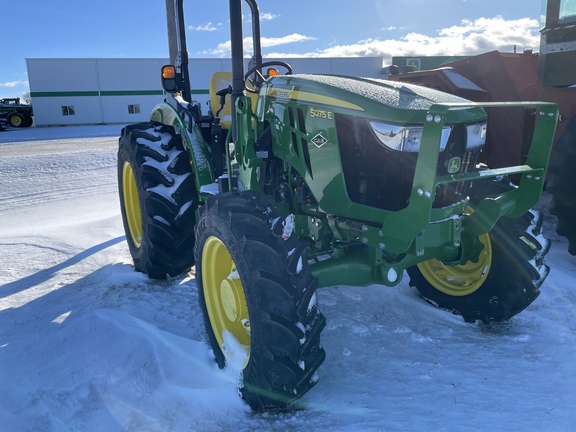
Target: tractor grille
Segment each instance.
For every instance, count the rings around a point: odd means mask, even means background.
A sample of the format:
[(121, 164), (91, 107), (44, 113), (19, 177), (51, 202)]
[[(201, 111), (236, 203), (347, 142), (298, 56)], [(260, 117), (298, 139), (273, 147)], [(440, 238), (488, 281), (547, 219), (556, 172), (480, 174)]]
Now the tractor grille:
[[(408, 205), (418, 154), (392, 150), (382, 145), (374, 135), (368, 119), (336, 114), (336, 121), (340, 151), (348, 195), (353, 202), (390, 211), (399, 211)], [(477, 163), (479, 151), (465, 152), (466, 130), (465, 125), (455, 125), (452, 130), (446, 149), (440, 155), (436, 175), (443, 176), (448, 175), (448, 163), (454, 156), (461, 159), (460, 173), (473, 171)], [(434, 208), (444, 207), (458, 202), (467, 197), (471, 182), (461, 182), (437, 186)]]

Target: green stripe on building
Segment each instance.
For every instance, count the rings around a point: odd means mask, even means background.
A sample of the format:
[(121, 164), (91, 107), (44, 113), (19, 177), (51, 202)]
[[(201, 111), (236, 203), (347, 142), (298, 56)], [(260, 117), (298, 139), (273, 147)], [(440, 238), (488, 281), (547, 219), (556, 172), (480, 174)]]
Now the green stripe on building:
[[(164, 94), (163, 90), (126, 90), (122, 91), (65, 91), (43, 92), (30, 92), (31, 97), (36, 98), (65, 97), (92, 97), (115, 96), (163, 96)], [(209, 95), (209, 89), (193, 89), (191, 92), (192, 95)]]
[(162, 90), (135, 90), (133, 91), (102, 91), (99, 93), (103, 96), (139, 96), (158, 95), (162, 95), (164, 94)]
[(99, 96), (99, 91), (74, 91), (76, 92), (68, 91), (63, 92), (30, 92), (31, 97), (76, 97), (95, 96)]
[(113, 96), (148, 96), (157, 95), (161, 96), (165, 93), (161, 90), (128, 90), (124, 91), (73, 91), (51, 92), (30, 92), (31, 97), (84, 97)]

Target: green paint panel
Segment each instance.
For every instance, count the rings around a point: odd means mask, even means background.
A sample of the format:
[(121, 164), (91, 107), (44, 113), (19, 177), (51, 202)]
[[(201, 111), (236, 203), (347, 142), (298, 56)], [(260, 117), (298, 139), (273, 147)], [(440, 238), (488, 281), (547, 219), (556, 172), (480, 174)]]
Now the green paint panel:
[(100, 95), (98, 91), (66, 91), (62, 92), (30, 92), (31, 97), (81, 97), (92, 96), (96, 97)]

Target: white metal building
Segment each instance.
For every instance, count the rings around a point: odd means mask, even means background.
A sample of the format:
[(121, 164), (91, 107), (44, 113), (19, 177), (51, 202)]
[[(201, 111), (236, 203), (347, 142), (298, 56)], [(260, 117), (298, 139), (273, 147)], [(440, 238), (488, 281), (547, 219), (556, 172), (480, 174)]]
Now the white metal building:
[[(160, 72), (162, 66), (169, 63), (169, 59), (119, 59), (97, 58), (30, 58), (26, 60), (35, 122), (37, 126), (92, 124), (133, 123), (146, 121), (155, 105), (163, 100), (166, 96), (161, 87)], [(281, 59), (291, 65), (295, 73), (313, 73), (346, 75), (378, 78), (382, 77), (382, 57), (356, 57), (354, 58), (299, 58)], [(189, 59), (189, 64), (193, 97), (205, 107), (208, 100), (208, 87), (212, 73), (231, 70), (230, 59)], [(273, 60), (267, 58), (263, 61)]]

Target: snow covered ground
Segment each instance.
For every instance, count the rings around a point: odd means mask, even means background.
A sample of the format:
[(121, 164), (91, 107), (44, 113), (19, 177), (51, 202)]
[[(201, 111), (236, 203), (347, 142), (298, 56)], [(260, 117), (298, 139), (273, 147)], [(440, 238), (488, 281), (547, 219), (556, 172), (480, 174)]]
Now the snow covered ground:
[(328, 323), (322, 338), (327, 355), (318, 383), (303, 399), (300, 411), (280, 414), (252, 414), (237, 395), (235, 374), (217, 369), (205, 339), (193, 274), (157, 283), (132, 270), (122, 227), (116, 188), (115, 154), (120, 126), (12, 129), (0, 134), (0, 431), (520, 431), (576, 431), (576, 299), (575, 288), (576, 258), (568, 255), (566, 243), (556, 237), (547, 261), (552, 270), (535, 303), (511, 321), (497, 325), (467, 324), (460, 318), (423, 302), (406, 282), (395, 288), (379, 286), (356, 288), (337, 286), (320, 290), (319, 301)]

